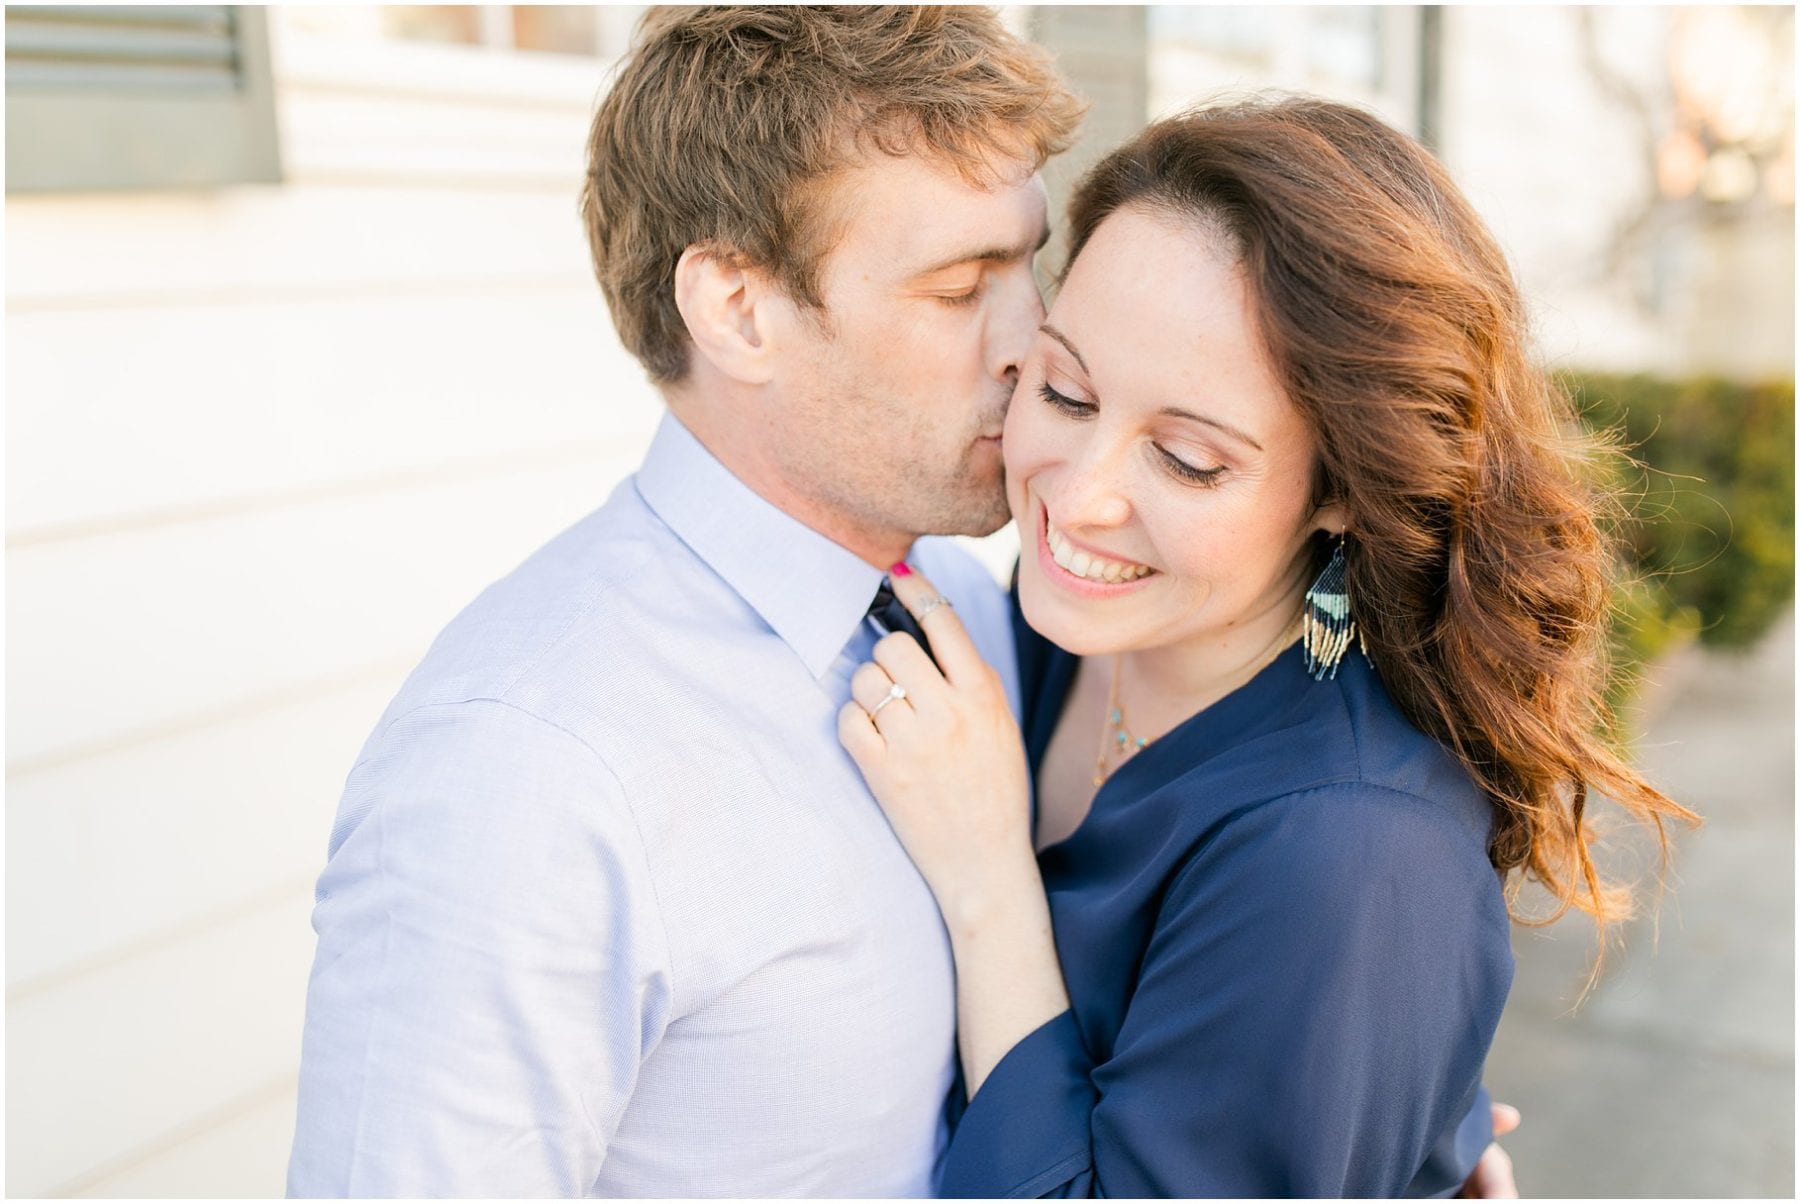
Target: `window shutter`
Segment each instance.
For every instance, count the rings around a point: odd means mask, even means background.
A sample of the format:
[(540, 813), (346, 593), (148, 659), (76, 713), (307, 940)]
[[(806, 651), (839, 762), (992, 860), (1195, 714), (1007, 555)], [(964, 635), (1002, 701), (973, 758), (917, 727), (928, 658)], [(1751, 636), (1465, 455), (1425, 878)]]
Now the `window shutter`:
[(8, 191), (31, 191), (210, 186), (280, 179), (264, 12), (250, 6), (86, 6), (12, 5), (5, 9)]

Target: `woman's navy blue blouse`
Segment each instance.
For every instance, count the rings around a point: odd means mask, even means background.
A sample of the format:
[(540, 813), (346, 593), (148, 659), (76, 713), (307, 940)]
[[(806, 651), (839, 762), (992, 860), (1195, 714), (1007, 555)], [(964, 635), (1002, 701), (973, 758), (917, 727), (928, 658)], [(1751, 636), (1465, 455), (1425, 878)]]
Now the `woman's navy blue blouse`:
[[(1511, 982), (1509, 923), (1500, 881), (1486, 854), (1492, 810), (1457, 759), (1404, 719), (1359, 651), (1350, 652), (1334, 680), (1312, 681), (1296, 644), (1243, 687), (1181, 724), (1122, 765), (1102, 787), (1076, 833), (1039, 855), (1072, 1008), (1025, 1038), (1003, 1058), (961, 1116), (940, 1170), (944, 1196), (1313, 1197), (1450, 1195), (1457, 1190), (1492, 1136), (1481, 1070)], [(1024, 625), (1015, 604), (1029, 755), (1035, 774), (1071, 687), (1077, 660)]]

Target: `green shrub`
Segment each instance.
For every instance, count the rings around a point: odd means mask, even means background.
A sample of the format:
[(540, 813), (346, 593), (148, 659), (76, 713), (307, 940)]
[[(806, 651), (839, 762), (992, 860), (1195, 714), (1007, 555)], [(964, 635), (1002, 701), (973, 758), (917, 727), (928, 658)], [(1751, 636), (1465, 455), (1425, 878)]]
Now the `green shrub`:
[(1642, 375), (1569, 374), (1561, 378), (1590, 428), (1614, 432), (1635, 463), (1619, 467), (1617, 482), (1628, 512), (1620, 531), (1627, 562), (1638, 578), (1620, 587), (1612, 644), (1628, 690), (1631, 674), (1678, 639), (1695, 632), (1705, 645), (1735, 649), (1753, 644), (1786, 609), (1794, 590), (1794, 382), (1743, 383), (1712, 377), (1675, 380)]

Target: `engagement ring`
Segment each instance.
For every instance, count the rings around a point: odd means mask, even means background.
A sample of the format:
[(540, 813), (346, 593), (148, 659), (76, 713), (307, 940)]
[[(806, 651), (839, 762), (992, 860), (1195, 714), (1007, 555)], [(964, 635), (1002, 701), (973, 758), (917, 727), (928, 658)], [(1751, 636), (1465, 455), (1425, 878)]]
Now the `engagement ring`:
[(883, 699), (879, 702), (869, 711), (869, 715), (872, 720), (886, 706), (894, 701), (903, 699), (907, 697), (907, 693), (903, 686), (895, 682), (891, 687)]

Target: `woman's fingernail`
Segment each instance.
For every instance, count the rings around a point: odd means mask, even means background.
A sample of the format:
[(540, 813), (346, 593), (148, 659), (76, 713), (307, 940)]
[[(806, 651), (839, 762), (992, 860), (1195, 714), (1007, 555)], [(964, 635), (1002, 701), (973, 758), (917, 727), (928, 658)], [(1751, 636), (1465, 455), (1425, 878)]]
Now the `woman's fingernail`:
[(911, 575), (911, 570), (904, 561), (894, 563), (889, 570), (890, 576), (897, 577), (905, 577)]

